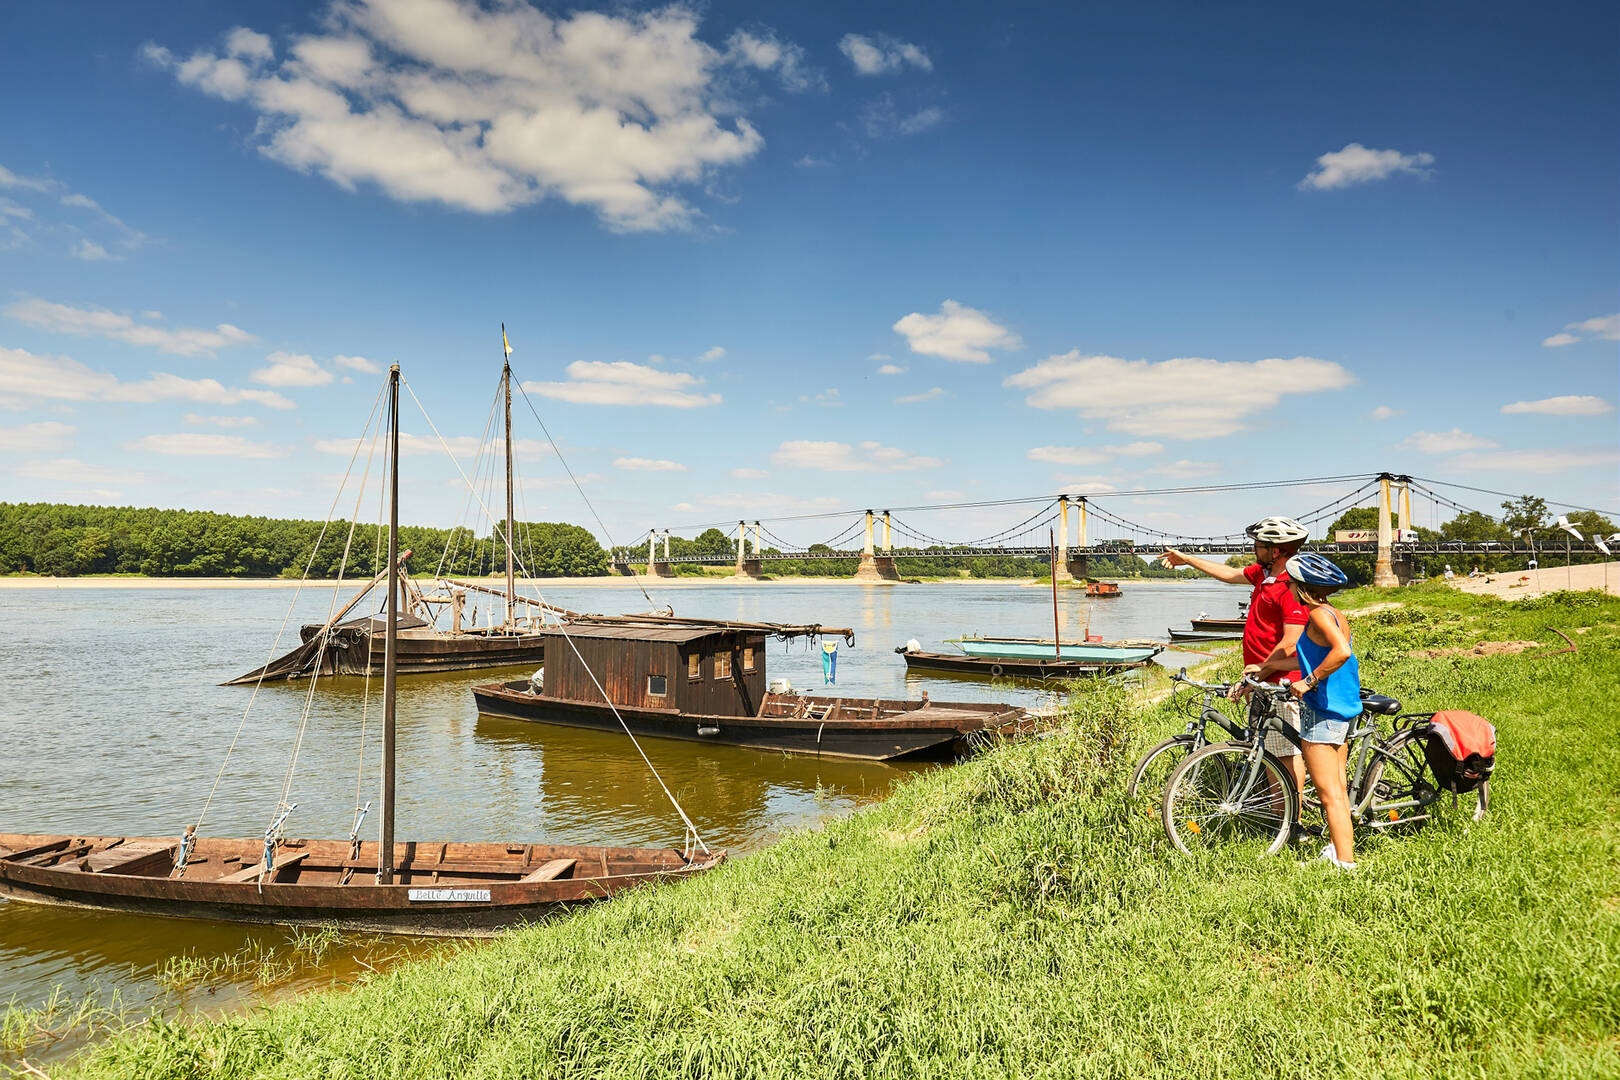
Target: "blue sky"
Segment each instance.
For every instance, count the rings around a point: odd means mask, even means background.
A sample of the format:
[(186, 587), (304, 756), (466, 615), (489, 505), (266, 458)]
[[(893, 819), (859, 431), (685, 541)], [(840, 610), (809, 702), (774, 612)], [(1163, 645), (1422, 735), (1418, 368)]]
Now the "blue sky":
[[(0, 100), (0, 499), (110, 502), (322, 517), (388, 363), (398, 361), (440, 430), (464, 451), (484, 430), (507, 323), (517, 371), (617, 539), (668, 526), (839, 509), (1390, 471), (1616, 509), (1620, 121), (1614, 4), (1364, 6), (1334, 12), (1296, 5), (844, 5), (561, 8), (432, 0), (212, 4), (189, 2), (13, 6)], [(1216, 496), (1106, 496), (1116, 514), (1175, 533), (1224, 533), (1265, 512), (1302, 512), (1332, 497), (1329, 488)], [(450, 525), (464, 500), (411, 406), (403, 426), (425, 446), (406, 460), (407, 520)], [(520, 402), (518, 444), (530, 516), (589, 520)], [(1017, 519), (993, 508), (917, 518), (956, 539)], [(824, 538), (813, 521), (777, 530), (802, 543)]]

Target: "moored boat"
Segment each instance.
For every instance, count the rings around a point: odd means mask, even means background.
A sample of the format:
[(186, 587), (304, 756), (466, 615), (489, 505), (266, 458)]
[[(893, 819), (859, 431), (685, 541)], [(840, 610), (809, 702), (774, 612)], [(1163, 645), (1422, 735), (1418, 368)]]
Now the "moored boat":
[(818, 626), (667, 618), (589, 617), (546, 630), (549, 659), (538, 688), (534, 679), (485, 684), (472, 688), (481, 713), (514, 719), (763, 749), (872, 760), (948, 754), (961, 750), (972, 735), (987, 731), (1015, 732), (1028, 722), (1025, 711), (1007, 704), (964, 703), (824, 696), (767, 688), (766, 638), (839, 634), (852, 640), (852, 632)]
[(1193, 630), (1205, 632), (1230, 632), (1234, 631), (1241, 634), (1246, 627), (1246, 618), (1212, 618), (1202, 616), (1190, 620), (1190, 625)]
[(1019, 658), (933, 653), (901, 646), (894, 650), (903, 657), (908, 670), (913, 670), (993, 679), (1002, 678), (1032, 679), (1042, 681), (1064, 680), (1113, 675), (1147, 666), (1147, 661), (1101, 662), (1046, 658)]
[(1065, 641), (1055, 643), (1050, 639), (982, 635), (970, 635), (947, 640), (959, 647), (967, 656), (1009, 659), (1030, 659), (1059, 660), (1092, 663), (1140, 663), (1151, 659), (1165, 648), (1161, 642), (1141, 641)]

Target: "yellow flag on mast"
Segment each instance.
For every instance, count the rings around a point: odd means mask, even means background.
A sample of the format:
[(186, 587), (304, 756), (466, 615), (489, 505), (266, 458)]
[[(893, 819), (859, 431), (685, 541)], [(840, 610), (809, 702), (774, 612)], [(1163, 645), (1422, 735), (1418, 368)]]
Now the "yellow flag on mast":
[(502, 325), (502, 331), (504, 354), (508, 359), (514, 350), (510, 344), (503, 323)]

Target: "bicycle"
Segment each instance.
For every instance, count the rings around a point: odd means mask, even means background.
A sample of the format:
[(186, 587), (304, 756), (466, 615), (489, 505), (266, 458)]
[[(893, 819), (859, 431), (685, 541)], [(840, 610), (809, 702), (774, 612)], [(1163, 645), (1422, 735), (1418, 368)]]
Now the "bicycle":
[(1182, 699), (1184, 709), (1191, 718), (1184, 732), (1168, 737), (1151, 748), (1137, 761), (1126, 790), (1127, 805), (1136, 813), (1138, 806), (1149, 808), (1151, 815), (1156, 817), (1168, 777), (1186, 757), (1214, 741), (1208, 737), (1208, 728), (1212, 724), (1223, 730), (1232, 739), (1246, 738), (1247, 729), (1229, 718), (1223, 711), (1214, 707), (1215, 700), (1227, 698), (1232, 686), (1227, 683), (1205, 683), (1189, 678), (1184, 668), (1171, 676), (1172, 682), (1203, 691), (1202, 700), (1195, 705), (1196, 698), (1192, 695)]
[[(1264, 748), (1264, 732), (1276, 729), (1297, 746), (1300, 736), (1278, 718), (1275, 706), (1289, 692), (1286, 685), (1263, 684), (1247, 676), (1242, 680), (1267, 706), (1251, 711), (1252, 724), (1244, 738), (1209, 744), (1187, 756), (1169, 777), (1161, 807), (1161, 821), (1173, 845), (1183, 853), (1235, 846), (1275, 855), (1288, 841), (1300, 796), (1279, 759)], [(1431, 714), (1399, 714), (1399, 700), (1363, 692), (1363, 708), (1348, 737), (1347, 761), (1353, 764), (1347, 783), (1353, 823), (1382, 831), (1432, 820), (1435, 807), (1447, 793), (1435, 777), (1426, 755)], [(1484, 818), (1489, 800), (1488, 780), (1467, 794), (1472, 803), (1467, 815), (1476, 822)], [(1377, 725), (1381, 716), (1396, 716), (1394, 732), (1385, 738)], [(1455, 809), (1461, 806), (1463, 794), (1451, 792)]]

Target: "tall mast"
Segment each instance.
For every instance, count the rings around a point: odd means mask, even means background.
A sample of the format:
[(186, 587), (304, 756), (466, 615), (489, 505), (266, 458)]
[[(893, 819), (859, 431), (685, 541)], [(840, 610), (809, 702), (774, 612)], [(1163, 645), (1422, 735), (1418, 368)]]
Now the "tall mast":
[(395, 826), (395, 714), (398, 600), (401, 585), (398, 562), (399, 440), (399, 395), (400, 367), (396, 364), (391, 367), (389, 378), (389, 473), (390, 497), (388, 543), (388, 583), (386, 613), (384, 673), (383, 778), (381, 801), (381, 837), (379, 849), (377, 880), (379, 884), (391, 884), (393, 880), (392, 860)]
[(511, 372), (509, 358), (511, 349), (507, 340), (503, 322), (502, 326), (503, 346), (503, 372), (502, 381), (504, 397), (505, 416), (506, 496), (506, 575), (507, 585), (505, 625), (508, 630), (514, 629), (515, 595), (514, 558), (513, 465)]
[(1049, 531), (1050, 560), (1051, 572), (1051, 583), (1053, 602), (1054, 636), (1054, 660), (1061, 660), (1061, 635), (1059, 613), (1056, 571), (1057, 559), (1057, 548), (1050, 529)]

